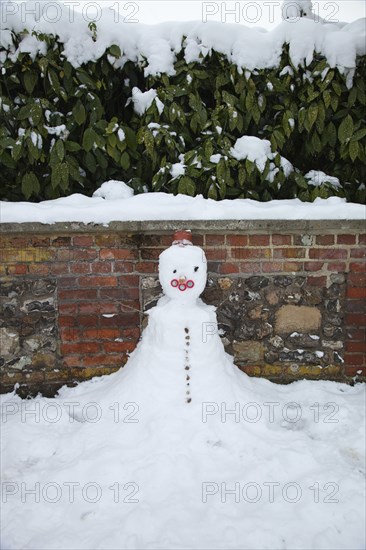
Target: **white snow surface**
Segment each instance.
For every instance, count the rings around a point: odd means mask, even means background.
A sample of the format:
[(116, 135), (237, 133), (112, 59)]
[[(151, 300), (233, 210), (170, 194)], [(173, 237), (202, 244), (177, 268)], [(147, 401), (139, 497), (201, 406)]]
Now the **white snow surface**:
[(194, 197), (179, 194), (175, 196), (167, 193), (147, 193), (131, 196), (123, 182), (106, 183), (90, 197), (79, 194), (74, 194), (67, 197), (37, 203), (0, 201), (0, 223), (38, 222), (48, 224), (59, 222), (75, 222), (107, 224), (113, 221), (180, 220), (221, 220), (308, 219), (312, 220), (329, 219), (366, 219), (366, 209), (364, 205), (353, 203), (346, 203), (345, 199), (334, 197), (323, 199), (318, 198), (312, 203), (302, 202), (298, 199), (278, 200), (263, 202), (247, 199), (240, 199), (216, 201), (205, 198), (201, 195)]
[[(1, 396), (2, 418), (2, 547), (8, 550), (135, 549), (316, 550), (363, 549), (365, 544), (363, 524), (365, 515), (365, 385), (350, 386), (326, 381), (301, 381), (285, 386), (276, 385), (264, 379), (252, 379), (240, 371), (225, 352), (217, 330), (215, 308), (204, 304), (199, 298), (188, 302), (164, 296), (149, 312), (149, 322), (140, 342), (125, 367), (114, 374), (82, 383), (74, 388), (63, 387), (55, 399), (39, 397), (22, 402), (14, 393)], [(179, 247), (165, 251), (159, 274), (168, 280), (178, 267), (196, 283), (197, 247), (187, 246), (182, 260)]]
[[(296, 66), (301, 65), (304, 59), (310, 64), (315, 51), (325, 56), (331, 66), (347, 71), (355, 67), (357, 54), (362, 55), (366, 53), (366, 28), (364, 19), (347, 24), (324, 23), (308, 18), (293, 19), (286, 20), (270, 31), (260, 28), (252, 28), (242, 25), (214, 22), (172, 22), (155, 25), (125, 24), (122, 18), (119, 22), (115, 21), (115, 15), (112, 10), (104, 9), (97, 23), (96, 41), (93, 41), (93, 34), (80, 13), (73, 13), (72, 7), (59, 3), (58, 20), (51, 20), (47, 10), (44, 17), (38, 2), (28, 1), (26, 14), (12, 2), (2, 2), (5, 15), (2, 20), (1, 44), (6, 48), (10, 48), (10, 55), (14, 60), (20, 52), (29, 52), (33, 58), (40, 52), (45, 53), (45, 43), (38, 40), (30, 34), (25, 36), (16, 50), (12, 48), (10, 30), (20, 33), (26, 28), (32, 31), (57, 34), (64, 45), (64, 54), (74, 67), (100, 58), (111, 45), (115, 44), (119, 46), (122, 52), (122, 57), (114, 62), (116, 67), (123, 66), (126, 61), (140, 62), (146, 59), (145, 75), (165, 73), (174, 74), (174, 64), (177, 54), (183, 49), (186, 62), (198, 61), (214, 49), (224, 55), (241, 69), (251, 70), (278, 66), (283, 44), (288, 43), (292, 63)], [(40, 19), (31, 13), (41, 14)]]

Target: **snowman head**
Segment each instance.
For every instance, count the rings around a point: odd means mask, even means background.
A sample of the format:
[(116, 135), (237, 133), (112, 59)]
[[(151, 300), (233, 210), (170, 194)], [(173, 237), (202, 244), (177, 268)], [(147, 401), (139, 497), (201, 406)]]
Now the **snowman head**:
[(185, 303), (191, 303), (196, 301), (205, 288), (207, 277), (207, 261), (204, 253), (202, 249), (192, 245), (187, 234), (182, 238), (177, 238), (177, 232), (172, 246), (161, 253), (159, 259), (159, 279), (164, 292), (170, 299)]

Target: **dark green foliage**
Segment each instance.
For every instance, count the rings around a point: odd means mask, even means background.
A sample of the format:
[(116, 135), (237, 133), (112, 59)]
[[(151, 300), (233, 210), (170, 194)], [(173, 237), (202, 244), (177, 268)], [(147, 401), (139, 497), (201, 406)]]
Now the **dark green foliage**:
[[(186, 63), (181, 52), (175, 64), (176, 74), (144, 77), (143, 66), (127, 62), (122, 69), (114, 69), (113, 62), (122, 55), (118, 46), (111, 46), (104, 57), (75, 69), (61, 54), (63, 46), (51, 35), (38, 35), (37, 39), (47, 43), (47, 54), (32, 60), (28, 54), (21, 53), (14, 64), (8, 57), (0, 78), (0, 179), (1, 197), (10, 200), (36, 200), (51, 199), (77, 192), (89, 195), (106, 180), (119, 179), (129, 183), (136, 193), (142, 192), (144, 184), (149, 190), (199, 195), (216, 199), (246, 197), (264, 201), (276, 198), (299, 198), (305, 201), (337, 194), (355, 202), (365, 202), (366, 160), (366, 131), (365, 127), (366, 97), (366, 57), (359, 58), (351, 89), (346, 86), (346, 77), (336, 69), (330, 69), (325, 59), (315, 57), (310, 67), (292, 67), (286, 45), (279, 68), (242, 73), (223, 56), (214, 51), (200, 63)], [(229, 154), (237, 139), (244, 135), (270, 140), (274, 156), (262, 172), (249, 160), (238, 161)], [(143, 91), (154, 88), (165, 108), (160, 115), (155, 100), (143, 116), (136, 115), (130, 100), (135, 85)], [(320, 170), (340, 180), (343, 189), (334, 189), (327, 183), (317, 187), (309, 185), (304, 176), (309, 170)], [(281, 157), (288, 159), (296, 168), (287, 178), (281, 165)], [(171, 176), (172, 165), (180, 162), (185, 165), (185, 172)], [(20, 36), (14, 36), (14, 43), (19, 42)]]

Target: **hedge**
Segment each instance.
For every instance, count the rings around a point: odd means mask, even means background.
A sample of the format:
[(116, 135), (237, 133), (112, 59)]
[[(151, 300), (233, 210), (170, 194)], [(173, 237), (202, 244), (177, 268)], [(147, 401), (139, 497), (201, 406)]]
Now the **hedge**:
[[(125, 62), (123, 68), (115, 69), (112, 63), (122, 55), (119, 46), (111, 46), (99, 60), (75, 68), (62, 56), (63, 46), (55, 35), (35, 34), (44, 44), (47, 52), (32, 59), (28, 53), (20, 53), (14, 62), (7, 54), (3, 58), (0, 80), (0, 197), (10, 201), (52, 199), (78, 192), (90, 195), (105, 181), (112, 179), (123, 180), (138, 193), (148, 190), (201, 195), (215, 199), (234, 198), (250, 198), (263, 201), (297, 197), (305, 201), (337, 195), (353, 202), (365, 202), (366, 150), (365, 108), (366, 104), (366, 57), (358, 57), (352, 87), (347, 86), (346, 76), (328, 65), (327, 60), (316, 54), (310, 65), (292, 66), (287, 44), (283, 46), (280, 66), (276, 68), (241, 72), (222, 55), (213, 50), (198, 62), (186, 63), (182, 52), (177, 54), (174, 75), (144, 76), (144, 63)], [(251, 160), (237, 160), (231, 153), (237, 139), (245, 135), (270, 140), (273, 156), (261, 171)], [(142, 115), (134, 111), (133, 93), (137, 90), (155, 90), (162, 105), (155, 100)], [(332, 178), (318, 186), (310, 185), (305, 176), (310, 170), (319, 170), (339, 179), (340, 187), (333, 185)], [(283, 168), (283, 156), (295, 168), (287, 175)], [(12, 33), (13, 41), (16, 47), (24, 36)], [(176, 171), (177, 163), (183, 167)]]

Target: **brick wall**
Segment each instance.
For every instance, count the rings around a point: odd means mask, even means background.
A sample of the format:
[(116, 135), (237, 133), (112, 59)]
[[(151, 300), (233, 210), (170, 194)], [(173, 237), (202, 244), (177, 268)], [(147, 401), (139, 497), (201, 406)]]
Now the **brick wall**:
[[(123, 364), (138, 342), (144, 309), (154, 304), (160, 292), (156, 274), (159, 254), (170, 244), (173, 230), (188, 227), (192, 229), (195, 244), (204, 247), (208, 260), (209, 281), (204, 300), (219, 306), (218, 313), (223, 342), (245, 372), (283, 382), (301, 378), (327, 378), (347, 381), (366, 380), (365, 318), (365, 271), (366, 237), (362, 222), (260, 222), (198, 222), (115, 222), (108, 227), (77, 224), (6, 224), (2, 225), (0, 318), (1, 360), (1, 381), (5, 392), (19, 382), (23, 393), (41, 390), (51, 396), (61, 385), (113, 372)], [(280, 318), (288, 315), (294, 315), (288, 330)]]

